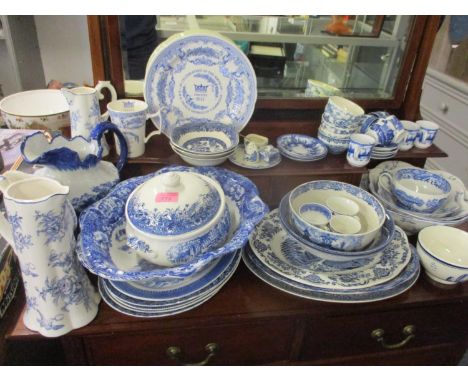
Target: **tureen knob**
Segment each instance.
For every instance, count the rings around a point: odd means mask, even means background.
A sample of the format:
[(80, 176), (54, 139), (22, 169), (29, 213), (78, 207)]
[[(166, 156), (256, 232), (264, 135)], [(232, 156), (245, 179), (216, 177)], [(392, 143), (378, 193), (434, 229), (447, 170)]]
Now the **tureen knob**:
[(163, 180), (163, 184), (168, 187), (177, 187), (180, 183), (180, 177), (178, 174), (174, 173), (170, 173), (166, 174)]

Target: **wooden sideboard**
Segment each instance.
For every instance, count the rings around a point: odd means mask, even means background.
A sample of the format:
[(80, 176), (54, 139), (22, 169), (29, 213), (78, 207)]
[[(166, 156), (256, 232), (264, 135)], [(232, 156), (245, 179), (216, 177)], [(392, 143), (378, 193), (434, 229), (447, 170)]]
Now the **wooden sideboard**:
[[(457, 364), (466, 350), (468, 337), (468, 282), (447, 290), (433, 285), (423, 275), (411, 289), (400, 296), (381, 302), (361, 304), (344, 304), (317, 302), (292, 296), (277, 290), (258, 279), (241, 263), (233, 277), (218, 294), (198, 308), (176, 316), (158, 319), (142, 319), (129, 317), (116, 312), (102, 302), (97, 318), (87, 326), (55, 340), (47, 339), (25, 328), (22, 321), (23, 295), (19, 294), (11, 314), (16, 313), (6, 334), (8, 348), (22, 354), (12, 362), (29, 364), (37, 352), (50, 352), (49, 359), (36, 362), (94, 365), (168, 365), (202, 363), (218, 365), (292, 364), (381, 365), (403, 364), (414, 365)], [(330, 155), (324, 160), (308, 163), (294, 162), (285, 158), (279, 166), (261, 171), (242, 169), (228, 162), (221, 166), (247, 176), (258, 185), (262, 197), (271, 207), (275, 207), (282, 196), (294, 186), (313, 179), (335, 179), (357, 184), (368, 168), (355, 168), (348, 165), (344, 155)], [(151, 172), (167, 164), (184, 164), (170, 149), (166, 137), (157, 137), (148, 143), (145, 155), (129, 161), (123, 173), (123, 178)], [(269, 124), (265, 122), (252, 122), (244, 132), (254, 131), (267, 134), (273, 142), (280, 133), (298, 131), (316, 135), (316, 123), (303, 121)], [(422, 166), (426, 158), (447, 156), (434, 145), (428, 150), (412, 150), (398, 154), (397, 158)], [(371, 334), (376, 328), (384, 331), (382, 341), (375, 340)], [(175, 346), (181, 351), (175, 359), (168, 354)], [(405, 328), (411, 324), (414, 329), (414, 337), (409, 338)]]

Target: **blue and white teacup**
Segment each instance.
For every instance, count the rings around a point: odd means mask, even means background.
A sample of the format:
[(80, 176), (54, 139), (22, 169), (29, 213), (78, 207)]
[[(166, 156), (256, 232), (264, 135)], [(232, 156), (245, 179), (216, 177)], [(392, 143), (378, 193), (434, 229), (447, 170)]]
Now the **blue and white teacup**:
[[(124, 135), (127, 142), (128, 150), (128, 158), (134, 158), (143, 155), (145, 148), (145, 143), (154, 135), (160, 134), (161, 130), (161, 117), (160, 112), (152, 114), (147, 113), (148, 106), (145, 102), (133, 99), (122, 99), (111, 102), (107, 106), (107, 107), (111, 120), (119, 129)], [(145, 138), (146, 122), (148, 118), (159, 118), (159, 128), (149, 134)], [(116, 144), (117, 153), (120, 153), (120, 147), (118, 143)]]
[(369, 135), (363, 134), (351, 134), (350, 141), (347, 153), (347, 160), (349, 164), (355, 167), (362, 167), (366, 165), (370, 162), (372, 150), (376, 143), (375, 139)]
[(265, 161), (263, 162), (271, 163), (276, 162), (280, 157), (280, 153), (278, 149), (271, 145), (268, 145), (260, 150), (259, 151), (259, 159)]
[(420, 129), (417, 136), (413, 144), (418, 148), (424, 149), (429, 147), (432, 145), (437, 133), (439, 129), (439, 125), (431, 121), (424, 120), (420, 120), (416, 122)]
[(399, 146), (399, 150), (406, 151), (411, 149), (414, 145), (414, 143), (420, 129), (418, 125), (415, 122), (403, 120), (401, 122), (403, 126), (405, 132), (404, 137), (402, 141)]
[(392, 174), (388, 172), (384, 172), (379, 176), (388, 178), (390, 183), (392, 192), (400, 205), (404, 208), (411, 211), (427, 213), (432, 213), (442, 206), (446, 201), (451, 191), (451, 186), (448, 180), (442, 176), (423, 169), (415, 168), (403, 168)]

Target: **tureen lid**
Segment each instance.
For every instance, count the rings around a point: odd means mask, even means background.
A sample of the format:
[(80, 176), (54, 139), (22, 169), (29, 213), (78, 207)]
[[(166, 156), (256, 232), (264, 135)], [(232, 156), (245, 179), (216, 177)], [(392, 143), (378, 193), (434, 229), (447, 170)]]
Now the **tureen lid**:
[(193, 231), (206, 225), (213, 219), (224, 203), (222, 190), (217, 182), (203, 175), (187, 172), (169, 172), (154, 177), (141, 185), (131, 194), (127, 202), (126, 211), (127, 218), (135, 228), (149, 234), (164, 236), (180, 235)]

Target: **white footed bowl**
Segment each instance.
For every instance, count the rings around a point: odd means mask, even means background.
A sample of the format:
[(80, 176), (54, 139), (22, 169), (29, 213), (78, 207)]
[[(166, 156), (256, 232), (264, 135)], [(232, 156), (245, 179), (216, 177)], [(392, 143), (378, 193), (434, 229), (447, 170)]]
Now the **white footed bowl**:
[(432, 226), (422, 229), (418, 236), (417, 251), (423, 266), (428, 276), (435, 281), (444, 284), (454, 284), (468, 280), (468, 233), (462, 230), (456, 228), (443, 226)]

